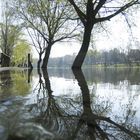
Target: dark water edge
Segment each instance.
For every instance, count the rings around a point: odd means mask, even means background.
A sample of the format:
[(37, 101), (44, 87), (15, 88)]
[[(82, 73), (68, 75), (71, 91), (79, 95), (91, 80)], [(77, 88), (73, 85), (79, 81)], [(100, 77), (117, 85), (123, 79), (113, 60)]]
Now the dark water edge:
[(26, 69), (17, 69), (13, 68), (0, 71), (0, 140), (55, 140), (102, 140), (120, 140), (129, 139), (140, 140), (140, 111), (139, 107), (140, 95), (140, 87), (139, 85), (140, 81), (139, 77), (140, 73), (140, 69), (84, 69), (81, 71), (72, 71), (69, 69), (59, 69), (37, 70), (30, 72)]

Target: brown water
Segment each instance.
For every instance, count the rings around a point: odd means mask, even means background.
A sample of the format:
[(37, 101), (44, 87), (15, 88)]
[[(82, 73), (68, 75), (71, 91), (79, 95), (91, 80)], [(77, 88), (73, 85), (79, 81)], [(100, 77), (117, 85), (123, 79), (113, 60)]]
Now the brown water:
[(14, 140), (18, 139), (25, 140), (109, 140), (139, 140), (140, 138), (140, 81), (140, 69), (130, 68), (132, 69), (124, 68), (126, 69), (119, 68), (115, 69), (111, 68), (106, 69), (88, 68), (81, 71), (71, 71), (71, 69), (51, 69), (40, 71), (34, 70), (31, 72), (27, 70), (21, 69), (0, 70), (0, 140)]

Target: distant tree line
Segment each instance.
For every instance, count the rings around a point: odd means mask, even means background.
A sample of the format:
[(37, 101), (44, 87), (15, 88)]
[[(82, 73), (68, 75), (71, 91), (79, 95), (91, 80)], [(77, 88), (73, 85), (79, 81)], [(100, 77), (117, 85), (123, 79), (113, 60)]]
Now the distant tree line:
[[(138, 49), (131, 49), (126, 53), (127, 52), (123, 52), (116, 48), (113, 49), (108, 51), (104, 51), (90, 50), (88, 52), (84, 62), (84, 66), (87, 65), (97, 65), (101, 64), (106, 66), (115, 65), (117, 66), (117, 64), (125, 64), (129, 66), (133, 65), (131, 64), (140, 65), (140, 50)], [(76, 54), (72, 54), (74, 55), (67, 55), (63, 57), (50, 58), (48, 66), (51, 67), (70, 67), (72, 63), (76, 56)]]

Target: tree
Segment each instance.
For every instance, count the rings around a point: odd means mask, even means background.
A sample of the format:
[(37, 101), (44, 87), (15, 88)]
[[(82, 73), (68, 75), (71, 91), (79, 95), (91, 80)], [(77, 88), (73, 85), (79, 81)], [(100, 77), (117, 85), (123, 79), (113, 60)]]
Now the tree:
[(39, 32), (34, 29), (30, 29), (30, 31), (28, 28), (27, 30), (32, 42), (32, 44), (35, 48), (35, 49), (37, 52), (39, 56), (39, 58), (37, 62), (37, 68), (40, 68), (41, 66), (42, 59), (42, 55), (43, 55), (46, 49), (47, 45), (47, 43), (45, 39), (41, 36)]
[(2, 51), (3, 55), (2, 56), (2, 60), (1, 65), (4, 66), (9, 66), (10, 64), (10, 59), (12, 55), (14, 45), (18, 42), (16, 41), (20, 39), (18, 38), (22, 35), (21, 32), (21, 27), (17, 25), (14, 25), (13, 22), (14, 22), (13, 19), (13, 13), (9, 10), (8, 9), (8, 5), (6, 2), (6, 8), (7, 8), (6, 10), (4, 9), (2, 17), (2, 22), (0, 24), (0, 47)]
[(23, 66), (27, 65), (27, 57), (29, 52), (30, 54), (31, 50), (29, 44), (24, 40), (22, 40), (18, 42), (16, 46), (15, 46), (13, 50), (12, 61), (14, 65), (19, 66)]
[(82, 43), (81, 48), (72, 66), (72, 68), (78, 68), (80, 69), (82, 65), (89, 47), (90, 40), (92, 32), (92, 30), (95, 26), (97, 24), (111, 19), (116, 16), (120, 14), (123, 14), (125, 17), (126, 10), (134, 5), (138, 4), (140, 3), (139, 0), (128, 0), (130, 1), (124, 0), (125, 1), (120, 0), (116, 1), (110, 0), (88, 0), (85, 2), (84, 0), (82, 1), (68, 0), (75, 10), (80, 20), (83, 25), (84, 31), (83, 35), (83, 39)]
[(76, 30), (76, 26), (72, 24), (74, 23), (71, 21), (70, 20), (70, 24), (74, 26), (69, 27), (69, 18), (72, 12), (70, 8), (68, 6), (68, 2), (54, 1), (34, 0), (30, 1), (24, 0), (26, 1), (18, 0), (17, 1), (16, 3), (17, 7), (18, 13), (21, 19), (23, 20), (27, 27), (37, 31), (42, 37), (45, 41), (45, 54), (43, 60), (42, 68), (46, 68), (48, 63), (48, 61), (52, 46), (54, 45), (54, 43), (67, 39), (72, 38), (76, 35), (72, 33)]

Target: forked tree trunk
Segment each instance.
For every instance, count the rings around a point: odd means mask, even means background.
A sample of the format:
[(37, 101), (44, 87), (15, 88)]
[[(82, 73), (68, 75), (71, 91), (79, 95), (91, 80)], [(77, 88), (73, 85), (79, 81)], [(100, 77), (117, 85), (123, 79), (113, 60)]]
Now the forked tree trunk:
[(83, 63), (87, 53), (89, 47), (91, 34), (92, 28), (91, 26), (91, 28), (87, 26), (88, 27), (85, 27), (83, 39), (82, 45), (80, 50), (74, 61), (73, 66), (72, 64), (72, 69), (81, 69)]
[(51, 50), (52, 44), (49, 44), (45, 52), (45, 55), (43, 59), (42, 68), (47, 68), (49, 58)]

